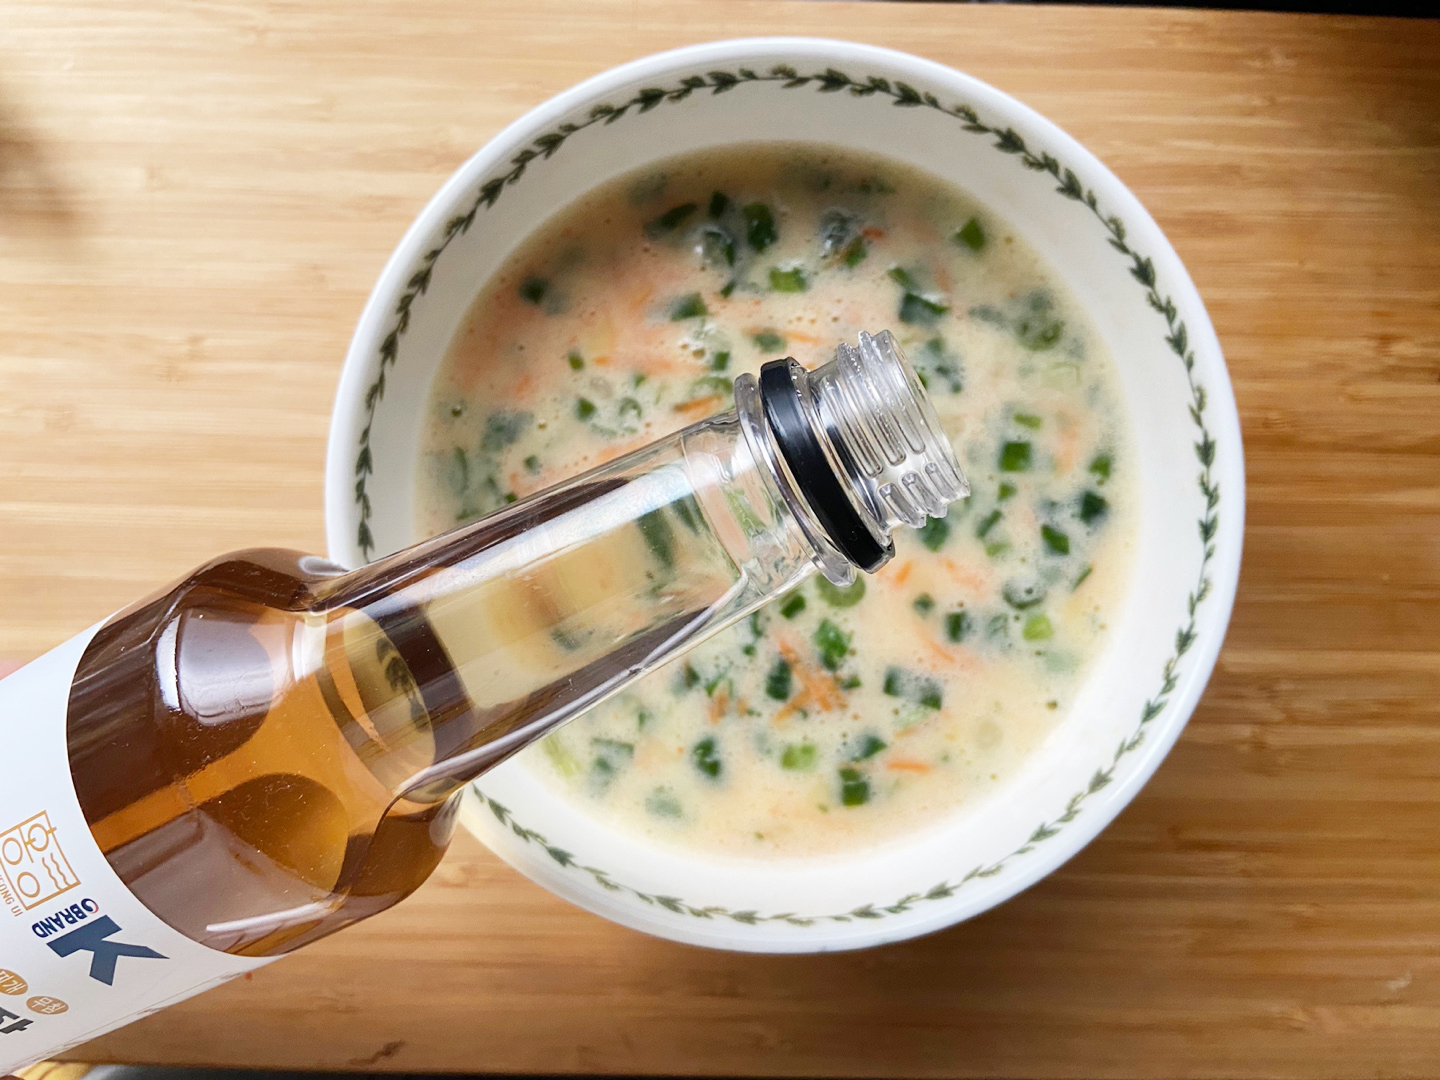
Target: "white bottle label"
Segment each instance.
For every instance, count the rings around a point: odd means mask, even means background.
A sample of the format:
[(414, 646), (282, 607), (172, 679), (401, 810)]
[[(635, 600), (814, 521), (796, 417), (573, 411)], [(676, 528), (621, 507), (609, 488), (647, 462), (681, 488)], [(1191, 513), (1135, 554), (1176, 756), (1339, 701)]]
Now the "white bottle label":
[(15, 1070), (263, 965), (268, 960), (237, 957), (198, 944), (169, 926), (140, 902), (117, 876), (93, 838), (76, 796), (69, 768), (66, 729), (69, 690), (83, 651), (100, 627), (96, 626), (0, 681), (0, 1075)]

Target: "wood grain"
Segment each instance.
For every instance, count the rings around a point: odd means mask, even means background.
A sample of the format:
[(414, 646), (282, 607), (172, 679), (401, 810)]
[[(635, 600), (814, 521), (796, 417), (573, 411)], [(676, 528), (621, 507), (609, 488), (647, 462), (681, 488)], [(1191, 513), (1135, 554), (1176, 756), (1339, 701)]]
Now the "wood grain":
[(1234, 626), (1210, 691), (1176, 750), (1133, 807), (1067, 867), (1000, 910), (931, 938), (858, 954), (787, 958), (721, 955), (653, 940), (569, 908), (464, 840), (419, 896), (364, 926), (80, 1050), (81, 1059), (293, 1067), (755, 1075), (1396, 1077), (1440, 1074), (1440, 23), (1078, 8), (531, 0), (63, 2), (13, 0), (0, 9), (0, 657), (27, 659), (217, 551), (262, 542), (320, 550), (323, 440), (339, 362), (369, 286), (412, 216), (458, 162), (529, 106), (605, 67), (670, 45), (759, 32), (825, 33), (904, 48), (970, 71), (1036, 106), (1093, 148), (1135, 190), (1174, 240), (1209, 304), (1235, 378), (1249, 454), (1249, 533)]

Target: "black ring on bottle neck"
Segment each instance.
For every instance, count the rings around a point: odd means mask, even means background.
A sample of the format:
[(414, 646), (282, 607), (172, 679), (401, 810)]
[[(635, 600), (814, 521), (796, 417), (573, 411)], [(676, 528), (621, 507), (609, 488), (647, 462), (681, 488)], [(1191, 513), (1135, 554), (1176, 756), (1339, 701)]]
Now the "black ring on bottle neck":
[(804, 411), (799, 389), (789, 367), (797, 362), (788, 358), (768, 362), (761, 367), (759, 377), (760, 396), (765, 417), (777, 444), (802, 494), (818, 522), (846, 558), (865, 571), (873, 573), (894, 556), (893, 544), (887, 539), (883, 544), (875, 538), (848, 497)]

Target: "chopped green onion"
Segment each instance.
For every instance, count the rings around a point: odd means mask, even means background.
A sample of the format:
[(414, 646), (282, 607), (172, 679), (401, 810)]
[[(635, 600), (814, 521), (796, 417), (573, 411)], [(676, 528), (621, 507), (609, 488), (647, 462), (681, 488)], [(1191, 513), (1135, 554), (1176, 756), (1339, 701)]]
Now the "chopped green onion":
[(521, 297), (532, 304), (537, 305), (541, 304), (549, 288), (549, 282), (544, 278), (532, 276), (526, 279), (519, 287), (519, 293)]
[(1065, 325), (1063, 321), (1047, 315), (1033, 315), (1020, 318), (1015, 325), (1015, 334), (1021, 345), (1027, 350), (1037, 352), (1052, 349), (1062, 338)]
[(984, 230), (977, 218), (971, 217), (962, 228), (955, 233), (953, 239), (958, 243), (968, 247), (974, 252), (980, 252), (984, 247), (987, 239)]
[(1112, 458), (1107, 452), (1096, 456), (1088, 467), (1088, 471), (1097, 477), (1098, 481), (1103, 484), (1110, 477), (1112, 469)]
[(907, 699), (928, 708), (937, 709), (942, 708), (943, 698), (943, 688), (938, 680), (916, 674), (892, 665), (886, 671), (883, 686), (884, 693), (889, 696)]
[(481, 446), (487, 451), (496, 452), (514, 444), (533, 422), (533, 416), (530, 412), (501, 410), (494, 413), (487, 417)]
[(767, 695), (775, 700), (784, 701), (790, 697), (792, 688), (792, 668), (789, 662), (782, 657), (777, 660), (767, 675), (765, 685)]
[(837, 608), (847, 608), (859, 603), (865, 594), (866, 588), (864, 578), (858, 576), (851, 586), (844, 588), (836, 586), (823, 576), (819, 576), (816, 580), (817, 590), (823, 599)]
[(1067, 534), (1047, 524), (1041, 526), (1041, 533), (1045, 546), (1050, 552), (1060, 555), (1068, 555), (1070, 551), (1070, 542)]
[(1036, 580), (1019, 582), (1007, 582), (1002, 589), (1002, 597), (1013, 607), (1019, 610), (1024, 610), (1035, 606), (1043, 602), (1046, 596), (1046, 588)]
[(762, 252), (779, 239), (772, 212), (766, 204), (757, 202), (746, 205), (743, 210), (747, 231), (747, 241), (755, 252)]
[(716, 189), (710, 198), (708, 209), (708, 216), (712, 219), (717, 219), (723, 216), (732, 204), (728, 196)]
[(779, 609), (780, 614), (787, 619), (792, 619), (806, 608), (807, 604), (805, 596), (797, 590), (782, 600)]
[[(699, 533), (703, 519), (703, 514), (695, 497), (687, 494), (671, 504), (675, 513), (692, 533)], [(757, 612), (752, 618), (759, 617)]]
[(645, 804), (646, 810), (653, 815), (668, 818), (678, 818), (682, 816), (682, 807), (675, 795), (667, 788), (661, 787), (655, 789), (647, 798)]
[(586, 398), (582, 397), (577, 399), (575, 411), (578, 419), (587, 420), (594, 416), (597, 410), (596, 404)]
[(780, 764), (783, 769), (793, 771), (807, 771), (813, 768), (816, 762), (817, 754), (816, 745), (806, 742), (795, 744), (788, 744), (782, 752)]
[(628, 759), (633, 758), (634, 750), (633, 743), (602, 737), (596, 737), (591, 740), (592, 747), (604, 754)]
[(850, 767), (846, 767), (839, 770), (839, 776), (841, 784), (841, 803), (846, 806), (855, 806), (862, 805), (869, 801), (870, 795), (870, 787), (868, 779), (857, 769)]
[(702, 233), (700, 244), (700, 254), (705, 263), (713, 267), (733, 267), (735, 263), (735, 243), (729, 232), (717, 226), (707, 226)]
[(712, 354), (710, 358), (710, 366), (713, 371), (723, 371), (728, 368), (731, 357), (730, 351), (726, 350), (721, 350)]
[(837, 671), (850, 650), (852, 635), (845, 632), (829, 619), (823, 619), (816, 629), (813, 640), (819, 651), (822, 665), (830, 671)]
[(918, 286), (914, 278), (903, 268), (897, 265), (892, 267), (888, 272), (888, 276), (908, 292), (918, 291)]
[(927, 593), (922, 593), (913, 600), (913, 607), (920, 615), (928, 615), (934, 610), (936, 603), (933, 597)]
[(767, 329), (754, 334), (752, 339), (757, 348), (766, 353), (776, 353), (784, 350), (786, 346), (786, 339), (775, 331)]
[(691, 754), (692, 763), (699, 772), (712, 779), (718, 778), (722, 770), (722, 763), (717, 754), (716, 739), (707, 736), (692, 747)]
[(829, 209), (822, 215), (819, 223), (822, 252), (825, 257), (834, 257), (841, 253), (858, 233), (858, 219), (855, 214), (839, 209)]
[(986, 536), (1001, 519), (1003, 515), (997, 508), (979, 522), (976, 529), (976, 537), (983, 540)]
[(797, 267), (786, 269), (776, 267), (769, 270), (769, 278), (771, 291), (794, 293), (806, 291), (809, 284), (804, 272), (803, 268)]
[(652, 239), (656, 239), (675, 230), (693, 215), (697, 208), (696, 203), (686, 203), (675, 206), (647, 224), (645, 228), (645, 235)]
[(1013, 418), (1016, 423), (1033, 430), (1039, 429), (1042, 425), (1042, 418), (1033, 414), (1028, 414), (1016, 413)]
[(675, 563), (676, 542), (674, 532), (664, 515), (663, 510), (657, 509), (640, 516), (637, 520), (637, 524), (648, 546), (658, 562), (665, 568), (672, 568)]
[(946, 314), (950, 309), (948, 305), (935, 298), (908, 291), (902, 299), (898, 313), (900, 320), (908, 324), (928, 326), (934, 325), (942, 315)]
[(949, 522), (944, 518), (929, 518), (917, 531), (922, 544), (931, 551), (938, 551), (948, 539), (951, 529)]
[(1032, 459), (1032, 445), (1027, 441), (1011, 441), (1004, 444), (1001, 451), (999, 462), (1000, 470), (1008, 472), (1027, 471), (1030, 467)]
[(1087, 490), (1082, 494), (1079, 511), (1079, 516), (1086, 525), (1092, 524), (1108, 513), (1108, 502), (1097, 493)]
[(532, 454), (524, 459), (524, 465), (528, 472), (532, 474), (536, 474), (540, 472), (542, 468), (542, 464), (540, 458), (536, 455)]
[(1028, 641), (1039, 641), (1048, 640), (1053, 637), (1053, 627), (1050, 619), (1044, 614), (1036, 614), (1028, 617), (1025, 622), (1022, 631), (1022, 637)]
[(584, 368), (584, 361), (582, 356), (576, 349), (569, 352), (567, 359), (572, 370), (578, 371)]
[(669, 313), (670, 321), (677, 321), (709, 315), (708, 309), (699, 293), (695, 292), (676, 299), (670, 304)]
[(850, 756), (850, 760), (858, 762), (872, 757), (887, 748), (887, 744), (875, 735), (867, 733), (862, 739), (859, 745)]
[(969, 634), (971, 627), (971, 620), (968, 612), (962, 610), (948, 613), (945, 618), (945, 633), (948, 640), (953, 643), (962, 642)]

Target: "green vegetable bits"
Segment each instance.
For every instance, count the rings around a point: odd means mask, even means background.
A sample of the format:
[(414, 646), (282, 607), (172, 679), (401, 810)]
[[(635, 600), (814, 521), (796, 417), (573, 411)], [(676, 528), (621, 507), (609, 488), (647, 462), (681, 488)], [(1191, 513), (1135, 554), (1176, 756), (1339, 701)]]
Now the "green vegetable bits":
[[(440, 532), (731, 407), (734, 380), (786, 355), (814, 368), (862, 330), (892, 329), (922, 382), (974, 488), (972, 497), (917, 529), (899, 529), (891, 563), (843, 588), (815, 574), (668, 666), (579, 717), (520, 760), (559, 798), (646, 842), (722, 857), (807, 857), (883, 845), (1006, 783), (1076, 699), (1090, 660), (1104, 645), (1136, 534), (1133, 455), (1106, 346), (1061, 280), (999, 214), (932, 177), (832, 148), (765, 145), (734, 152), (681, 156), (604, 185), (539, 229), (482, 290), (436, 378), (416, 497), (424, 528)], [(715, 604), (717, 587), (685, 578), (688, 551), (727, 510), (692, 498), (644, 514), (625, 550), (652, 582), (657, 603)], [(541, 603), (581, 604), (587, 616), (521, 636), (507, 665), (581, 665), (630, 630), (606, 621), (605, 566), (560, 568)], [(507, 614), (507, 625), (530, 627), (536, 607)]]

